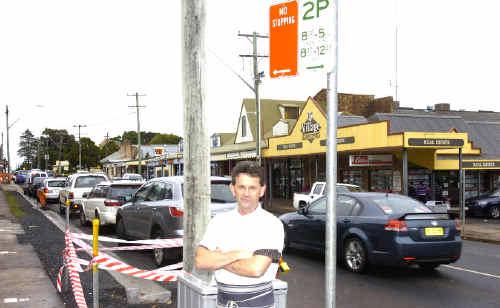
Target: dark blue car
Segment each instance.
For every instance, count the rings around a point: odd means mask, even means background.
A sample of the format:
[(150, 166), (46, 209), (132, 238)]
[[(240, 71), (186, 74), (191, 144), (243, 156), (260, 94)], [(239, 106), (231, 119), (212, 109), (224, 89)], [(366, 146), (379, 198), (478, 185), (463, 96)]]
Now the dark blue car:
[[(370, 265), (396, 266), (416, 264), (425, 269), (433, 269), (440, 265), (456, 262), (460, 257), (462, 245), (459, 222), (450, 218), (447, 213), (434, 213), (422, 203), (406, 196), (382, 193), (361, 192), (355, 193), (338, 194), (336, 203), (337, 227), (337, 257), (351, 272), (362, 272)], [(325, 251), (326, 196), (295, 212), (281, 215), (280, 218), (284, 225), (285, 233), (285, 247), (295, 247), (299, 249)]]
[(473, 198), (467, 199), (465, 203), (467, 210), (467, 214), (471, 216), (489, 217), (495, 219), (500, 219), (500, 189), (497, 190), (481, 196)]
[(25, 183), (27, 174), (28, 174), (28, 170), (19, 170), (15, 172), (14, 177), (15, 175), (14, 180), (16, 184), (21, 184)]

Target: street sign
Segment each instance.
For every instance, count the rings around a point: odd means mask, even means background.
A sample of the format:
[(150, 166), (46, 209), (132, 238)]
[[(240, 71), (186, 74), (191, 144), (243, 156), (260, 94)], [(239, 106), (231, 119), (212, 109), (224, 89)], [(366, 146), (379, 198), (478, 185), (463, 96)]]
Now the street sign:
[(316, 72), (328, 72), (332, 71), (335, 64), (335, 44), (336, 14), (335, 1), (327, 0), (300, 0), (299, 15), (299, 69), (299, 74), (313, 71)]
[(270, 6), (270, 49), (269, 53), (270, 63), (270, 77), (272, 78), (297, 75), (298, 41), (298, 5), (296, 0)]

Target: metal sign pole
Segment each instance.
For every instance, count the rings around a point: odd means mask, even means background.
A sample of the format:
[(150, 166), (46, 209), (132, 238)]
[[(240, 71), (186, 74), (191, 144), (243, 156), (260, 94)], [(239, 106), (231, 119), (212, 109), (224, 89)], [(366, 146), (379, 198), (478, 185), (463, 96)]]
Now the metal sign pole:
[(337, 172), (337, 113), (338, 105), (337, 84), (338, 62), (338, 37), (337, 33), (338, 29), (338, 2), (335, 0), (331, 3), (334, 7), (334, 13), (335, 19), (332, 33), (333, 37), (333, 54), (334, 60), (332, 71), (328, 72), (327, 77), (327, 127), (328, 145), (326, 161), (327, 175), (327, 215), (326, 230), (325, 277), (325, 288), (326, 292), (325, 305), (326, 308), (332, 308), (336, 307), (336, 281), (337, 247), (337, 232), (336, 205), (335, 207), (337, 196), (336, 192)]

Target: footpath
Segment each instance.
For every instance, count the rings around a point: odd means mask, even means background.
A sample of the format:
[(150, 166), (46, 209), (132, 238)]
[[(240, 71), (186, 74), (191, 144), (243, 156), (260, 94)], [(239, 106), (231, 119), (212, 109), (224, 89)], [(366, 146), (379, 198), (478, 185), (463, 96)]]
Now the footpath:
[[(463, 226), (463, 231), (462, 238), (466, 240), (470, 240), (479, 241), (497, 244), (500, 244), (500, 222), (495, 220), (487, 219), (471, 219), (467, 218), (466, 221), (465, 226)], [(278, 200), (274, 199), (270, 206), (266, 206), (266, 210), (267, 210), (279, 216), (280, 215), (288, 212), (292, 212), (297, 211), (293, 208), (292, 201), (288, 200)]]
[(18, 240), (18, 235), (24, 234), (24, 230), (10, 211), (4, 191), (0, 189), (0, 301), (0, 307), (46, 308), (59, 308), (65, 306), (61, 298), (42, 265), (32, 245), (28, 244), (20, 244)]

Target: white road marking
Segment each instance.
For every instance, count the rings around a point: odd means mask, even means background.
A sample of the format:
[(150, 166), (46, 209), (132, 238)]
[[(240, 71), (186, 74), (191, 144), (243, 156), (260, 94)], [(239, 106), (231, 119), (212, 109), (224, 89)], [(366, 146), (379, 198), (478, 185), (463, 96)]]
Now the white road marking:
[(446, 267), (452, 269), (468, 272), (479, 275), (488, 276), (486, 277), (491, 277), (495, 278), (500, 279), (500, 275), (497, 275), (486, 273), (481, 272), (468, 269), (454, 266), (448, 265), (443, 265), (443, 267)]

